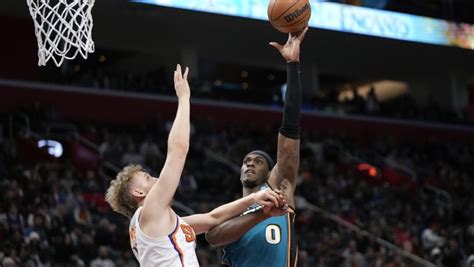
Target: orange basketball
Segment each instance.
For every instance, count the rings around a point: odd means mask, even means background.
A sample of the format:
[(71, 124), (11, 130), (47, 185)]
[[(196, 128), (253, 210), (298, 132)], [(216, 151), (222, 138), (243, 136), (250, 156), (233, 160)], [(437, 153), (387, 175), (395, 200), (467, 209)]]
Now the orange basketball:
[(268, 17), (270, 22), (277, 30), (281, 32), (288, 33), (298, 32), (304, 29), (308, 22), (310, 18), (311, 14), (311, 9), (310, 5), (309, 0), (271, 0), (268, 6)]

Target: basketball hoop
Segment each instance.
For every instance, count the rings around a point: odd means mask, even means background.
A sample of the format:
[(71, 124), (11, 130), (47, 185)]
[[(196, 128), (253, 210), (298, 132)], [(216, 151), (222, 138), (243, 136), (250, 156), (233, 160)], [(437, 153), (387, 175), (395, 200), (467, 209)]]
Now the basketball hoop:
[(93, 23), (91, 11), (93, 7), (95, 0), (27, 0), (31, 16), (34, 20), (35, 34), (37, 38), (38, 48), (38, 66), (44, 66), (51, 59), (55, 62), (56, 66), (60, 66), (65, 59), (74, 59), (79, 52), (85, 60), (89, 53), (94, 53), (94, 43), (92, 39), (92, 33)]

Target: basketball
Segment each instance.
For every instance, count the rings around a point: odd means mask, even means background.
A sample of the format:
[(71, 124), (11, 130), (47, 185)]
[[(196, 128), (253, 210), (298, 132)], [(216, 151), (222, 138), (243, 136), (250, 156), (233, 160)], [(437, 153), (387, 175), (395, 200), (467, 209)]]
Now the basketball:
[(291, 33), (298, 32), (304, 29), (308, 22), (310, 18), (311, 14), (311, 9), (310, 5), (309, 0), (271, 0), (268, 6), (268, 17), (271, 24), (279, 31), (285, 33)]

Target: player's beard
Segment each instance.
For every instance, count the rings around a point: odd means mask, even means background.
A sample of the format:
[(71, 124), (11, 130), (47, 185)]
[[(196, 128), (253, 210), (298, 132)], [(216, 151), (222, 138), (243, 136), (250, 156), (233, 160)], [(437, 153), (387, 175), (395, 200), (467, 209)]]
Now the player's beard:
[(244, 188), (252, 189), (256, 187), (258, 187), (265, 183), (268, 179), (268, 175), (263, 175), (263, 177), (256, 177), (256, 179), (252, 180), (246, 179), (242, 179), (242, 183)]
[(243, 180), (242, 183), (245, 188), (247, 188), (251, 189), (256, 187), (260, 185), (259, 184), (257, 180), (249, 181), (251, 180)]

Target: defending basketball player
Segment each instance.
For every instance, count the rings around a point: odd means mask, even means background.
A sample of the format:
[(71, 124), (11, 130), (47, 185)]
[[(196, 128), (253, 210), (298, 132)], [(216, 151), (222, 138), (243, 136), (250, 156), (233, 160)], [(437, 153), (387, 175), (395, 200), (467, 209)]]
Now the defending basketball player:
[(124, 168), (111, 183), (106, 195), (106, 201), (110, 204), (114, 211), (121, 213), (131, 219), (129, 230), (131, 246), (134, 253), (141, 266), (164, 266), (168, 267), (181, 266), (199, 266), (195, 253), (196, 239), (195, 235), (202, 233), (219, 224), (242, 213), (252, 204), (264, 205), (267, 212), (274, 206), (284, 205), (281, 195), (271, 190), (262, 191), (219, 207), (206, 214), (198, 214), (181, 218), (171, 208), (172, 199), (178, 186), (189, 147), (190, 125), (190, 89), (187, 81), (188, 67), (183, 74), (179, 64), (174, 74), (175, 89), (178, 100), (178, 106), (176, 116), (168, 138), (168, 149), (165, 163), (158, 179), (152, 176), (137, 165), (131, 165)]
[[(271, 217), (267, 214), (260, 211), (258, 206), (251, 206), (244, 216), (234, 218), (212, 229), (206, 235), (206, 239), (210, 244), (220, 246), (227, 245), (223, 248), (224, 252), (223, 262), (231, 266), (270, 266), (274, 267), (283, 266), (296, 266), (297, 258), (297, 245), (293, 229), (295, 200), (294, 200), (295, 182), (299, 163), (300, 127), (301, 88), (299, 59), (300, 53), (300, 45), (308, 29), (307, 26), (303, 31), (297, 34), (290, 34), (287, 42), (284, 46), (274, 42), (269, 44), (276, 48), (287, 62), (287, 90), (285, 96), (284, 111), (283, 118), (278, 137), (277, 162), (275, 166), (270, 156), (264, 152), (259, 150), (248, 153), (244, 158), (241, 170), (241, 180), (243, 187), (243, 197), (270, 187), (280, 189), (288, 203), (290, 212), (280, 216)], [(278, 208), (273, 210), (278, 213)]]

